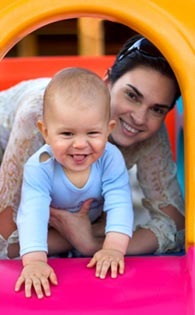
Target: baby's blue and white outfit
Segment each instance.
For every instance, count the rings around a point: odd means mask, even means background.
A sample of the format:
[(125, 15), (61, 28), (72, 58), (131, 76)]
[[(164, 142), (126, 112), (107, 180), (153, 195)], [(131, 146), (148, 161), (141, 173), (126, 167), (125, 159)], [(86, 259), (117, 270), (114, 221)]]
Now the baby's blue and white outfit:
[[(112, 232), (118, 232), (126, 234), (132, 237), (133, 223), (133, 214), (131, 194), (128, 172), (122, 155), (117, 147), (107, 142), (103, 155), (91, 166), (91, 172), (87, 182), (82, 188), (78, 188), (70, 182), (65, 173), (62, 166), (55, 160), (50, 146), (46, 144), (42, 147), (33, 155), (29, 159), (25, 165), (20, 206), (18, 211), (17, 220), (20, 244), (20, 255), (22, 256), (27, 253), (35, 251), (48, 251), (47, 239), (48, 233), (48, 224), (50, 213), (50, 207), (65, 209), (74, 212), (79, 211), (84, 201), (93, 198), (93, 202), (89, 211), (89, 217), (92, 223), (101, 215), (102, 211), (105, 211), (107, 216), (105, 233)], [(40, 162), (40, 156), (46, 152), (49, 156), (48, 160), (44, 162)]]

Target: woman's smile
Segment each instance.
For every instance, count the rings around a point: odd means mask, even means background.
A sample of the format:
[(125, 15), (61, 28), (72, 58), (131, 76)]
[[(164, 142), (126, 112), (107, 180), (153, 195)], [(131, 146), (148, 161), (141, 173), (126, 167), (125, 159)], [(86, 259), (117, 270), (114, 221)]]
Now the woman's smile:
[(141, 131), (139, 130), (138, 129), (133, 127), (128, 123), (121, 118), (119, 119), (121, 124), (122, 128), (126, 129), (124, 130), (131, 134), (135, 135), (139, 133)]

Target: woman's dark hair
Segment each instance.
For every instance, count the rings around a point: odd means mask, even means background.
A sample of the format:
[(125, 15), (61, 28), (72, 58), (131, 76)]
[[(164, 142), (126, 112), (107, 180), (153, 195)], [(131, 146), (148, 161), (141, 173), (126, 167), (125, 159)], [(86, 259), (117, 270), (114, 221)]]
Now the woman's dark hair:
[(112, 85), (122, 76), (127, 72), (136, 68), (140, 66), (144, 66), (153, 69), (170, 78), (175, 82), (176, 90), (175, 96), (173, 101), (170, 106), (170, 110), (175, 106), (176, 101), (180, 96), (181, 94), (179, 86), (173, 71), (168, 63), (164, 57), (156, 47), (149, 41), (141, 35), (136, 35), (128, 40), (121, 49), (116, 57), (115, 61), (111, 67), (108, 72), (109, 79)]

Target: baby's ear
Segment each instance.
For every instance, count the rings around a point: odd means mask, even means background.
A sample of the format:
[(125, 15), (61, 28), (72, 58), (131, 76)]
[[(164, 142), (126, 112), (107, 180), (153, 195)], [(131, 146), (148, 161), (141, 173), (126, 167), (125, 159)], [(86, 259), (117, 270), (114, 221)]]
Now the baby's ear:
[(48, 132), (46, 127), (43, 121), (42, 120), (38, 120), (37, 123), (37, 127), (40, 132), (42, 135), (46, 143), (48, 143)]
[(115, 120), (111, 120), (109, 121), (108, 130), (109, 135), (111, 132), (112, 132), (116, 125), (116, 121)]

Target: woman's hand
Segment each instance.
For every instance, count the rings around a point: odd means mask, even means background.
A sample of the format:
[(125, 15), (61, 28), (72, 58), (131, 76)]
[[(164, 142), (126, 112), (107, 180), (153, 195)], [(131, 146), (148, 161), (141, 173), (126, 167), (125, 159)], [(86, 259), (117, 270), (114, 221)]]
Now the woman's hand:
[(123, 253), (117, 250), (113, 249), (101, 249), (100, 251), (96, 252), (92, 259), (90, 261), (87, 265), (88, 268), (92, 268), (92, 267), (96, 266), (96, 271), (95, 275), (100, 278), (103, 279), (105, 278), (110, 268), (112, 278), (116, 278), (118, 273), (123, 275), (125, 266), (124, 263), (124, 257)]
[(76, 232), (79, 228), (81, 223), (89, 227), (91, 224), (88, 217), (88, 213), (90, 208), (91, 202), (94, 200), (90, 199), (86, 201), (85, 201), (82, 206), (79, 212), (71, 213), (70, 211), (62, 209), (56, 209), (51, 207), (50, 210), (50, 217), (49, 222), (50, 226), (54, 228), (62, 235), (66, 238), (67, 236), (67, 230), (71, 229), (72, 225), (76, 230)]
[(94, 200), (90, 199), (85, 201), (82, 206), (79, 212), (72, 213), (66, 210), (62, 210), (51, 208), (50, 211), (50, 219), (49, 224), (54, 228), (75, 248), (84, 255), (88, 256), (93, 254), (102, 247), (102, 243), (103, 243), (102, 239), (97, 239), (93, 236), (91, 223), (89, 219), (88, 214), (91, 203)]

